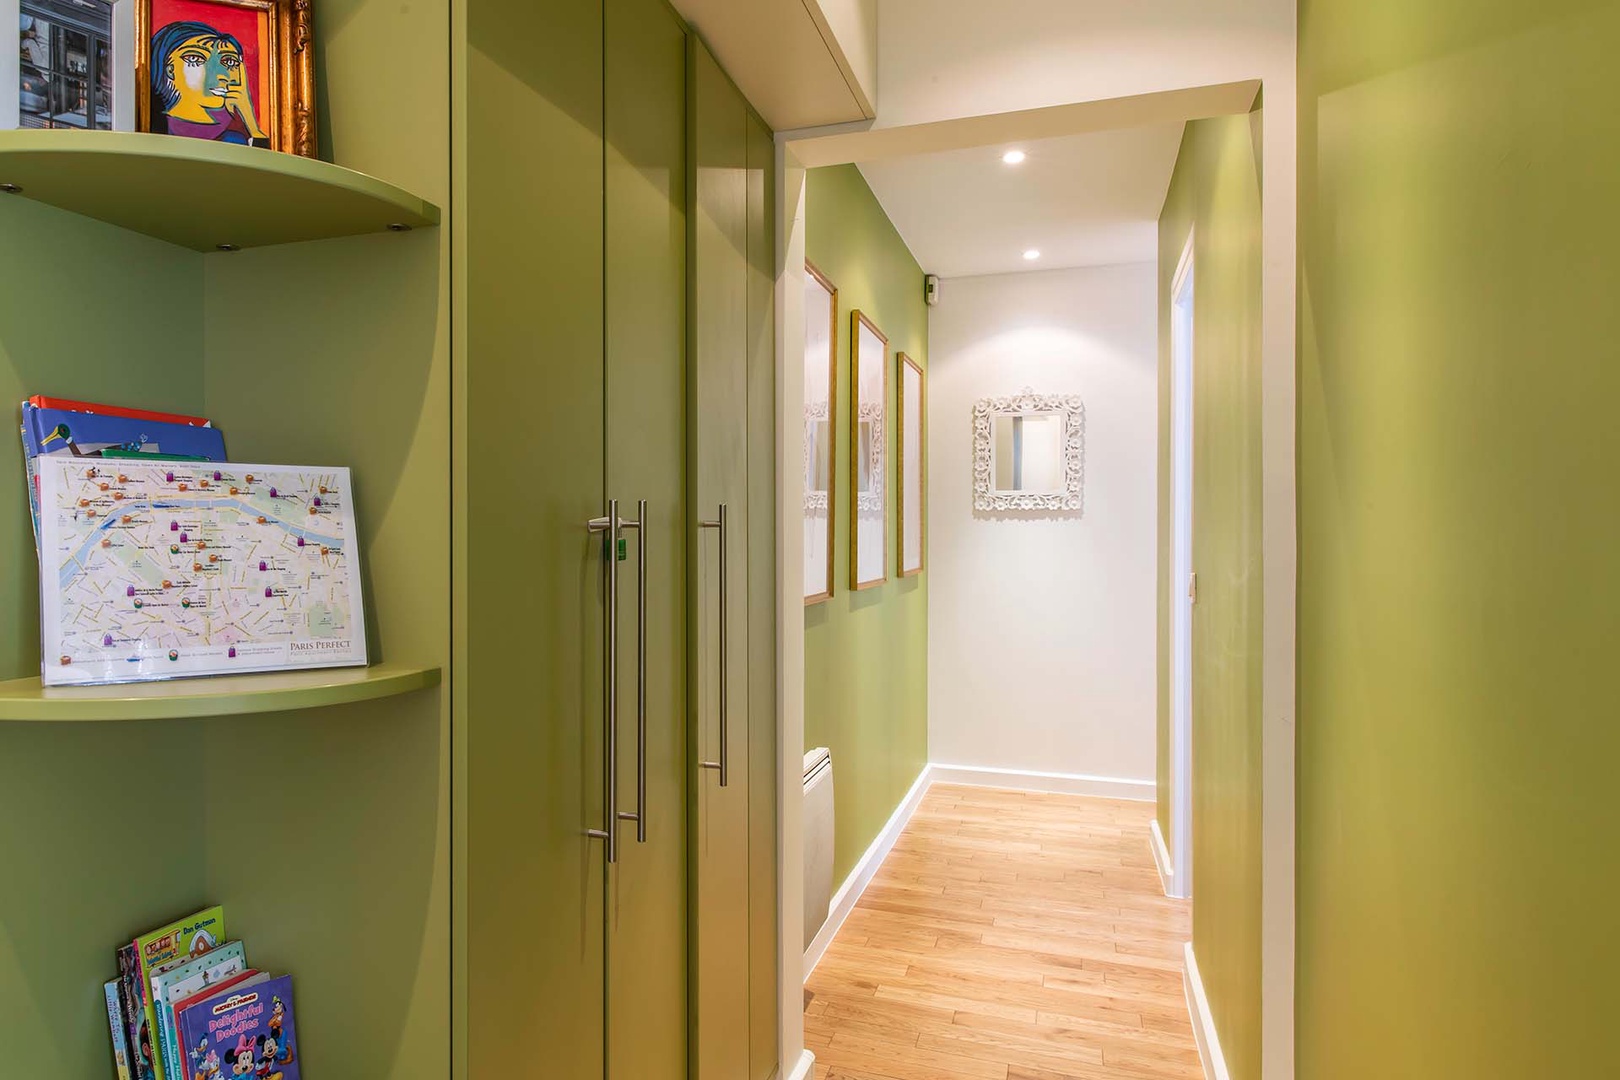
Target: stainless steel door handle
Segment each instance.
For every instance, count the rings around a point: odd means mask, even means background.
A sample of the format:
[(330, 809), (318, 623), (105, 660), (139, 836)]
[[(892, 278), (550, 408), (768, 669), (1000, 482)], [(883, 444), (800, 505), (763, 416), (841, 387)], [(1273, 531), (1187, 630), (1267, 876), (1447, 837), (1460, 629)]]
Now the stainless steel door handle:
[(637, 843), (647, 843), (647, 665), (647, 585), (649, 526), (646, 499), (638, 503), (638, 518), (634, 521), (620, 521), (620, 528), (636, 530), (638, 551), (637, 588), (637, 783), (636, 808), (634, 812), (618, 811), (618, 819), (637, 822)]
[(617, 500), (608, 500), (606, 516), (592, 519), (586, 524), (591, 534), (606, 533), (607, 588), (605, 632), (604, 759), (604, 829), (589, 829), (587, 835), (605, 841), (607, 863), (617, 862), (617, 598), (618, 586), (617, 553), (620, 529)]
[(722, 788), (727, 787), (729, 774), (728, 763), (728, 627), (729, 617), (728, 594), (728, 504), (719, 503), (717, 520), (700, 522), (700, 527), (717, 529), (719, 533), (719, 601), (720, 613), (718, 637), (719, 641), (719, 720), (720, 750), (718, 762), (702, 761), (701, 768), (719, 771), (719, 783)]

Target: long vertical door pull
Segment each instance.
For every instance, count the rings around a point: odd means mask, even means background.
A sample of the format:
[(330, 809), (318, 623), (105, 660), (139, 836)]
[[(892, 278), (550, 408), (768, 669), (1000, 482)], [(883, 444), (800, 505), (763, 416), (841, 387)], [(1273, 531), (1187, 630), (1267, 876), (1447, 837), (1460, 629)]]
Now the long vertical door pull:
[(718, 762), (702, 761), (701, 768), (719, 771), (719, 784), (723, 788), (728, 785), (729, 736), (728, 723), (728, 633), (729, 612), (728, 601), (728, 505), (722, 502), (718, 507), (718, 519), (699, 523), (702, 528), (719, 530), (719, 604), (720, 614), (718, 634), (719, 654), (719, 726), (720, 750)]
[(604, 756), (604, 828), (588, 830), (587, 835), (605, 841), (607, 863), (617, 862), (617, 607), (618, 585), (617, 556), (621, 523), (618, 514), (618, 500), (608, 500), (607, 516), (591, 519), (587, 528), (592, 534), (607, 533), (604, 549), (607, 567), (607, 586), (605, 632)]
[(647, 581), (649, 532), (647, 501), (641, 499), (638, 503), (638, 518), (634, 521), (620, 521), (620, 528), (636, 530), (638, 551), (637, 586), (637, 801), (635, 812), (618, 811), (618, 819), (637, 822), (637, 843), (647, 843), (647, 751), (648, 743), (647, 720), (647, 624), (648, 620)]

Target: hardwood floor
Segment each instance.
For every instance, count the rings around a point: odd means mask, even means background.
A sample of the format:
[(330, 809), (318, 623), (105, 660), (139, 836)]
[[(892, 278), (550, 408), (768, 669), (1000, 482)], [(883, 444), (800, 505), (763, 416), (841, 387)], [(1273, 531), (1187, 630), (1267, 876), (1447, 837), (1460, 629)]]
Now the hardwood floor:
[(1183, 992), (1182, 947), (1190, 936), (1190, 905), (1164, 897), (1149, 849), (1152, 804), (935, 784), (806, 986), (806, 1043), (816, 1056), (815, 1080), (1203, 1080)]

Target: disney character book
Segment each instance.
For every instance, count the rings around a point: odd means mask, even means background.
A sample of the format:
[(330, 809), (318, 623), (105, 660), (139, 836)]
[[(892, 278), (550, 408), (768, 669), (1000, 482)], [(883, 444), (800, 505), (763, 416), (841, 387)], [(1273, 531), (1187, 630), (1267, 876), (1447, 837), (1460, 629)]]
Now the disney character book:
[[(239, 994), (270, 979), (270, 975), (252, 968), (175, 1003), (174, 1007), (177, 1038), (181, 1038), (182, 1026), (187, 1010), (213, 998), (226, 995), (227, 991)], [(203, 1033), (194, 1045), (182, 1042), (182, 1072), (176, 1080), (191, 1080), (198, 1075), (212, 1079), (222, 1075), (219, 1051), (210, 1049), (204, 1023)]]
[(299, 1056), (290, 975), (260, 981), (239, 983), (198, 1002), (187, 1004), (179, 1016), (181, 1040), (193, 1069), (185, 1080), (221, 1080), (252, 1076), (259, 1080), (300, 1080)]
[(157, 1035), (156, 1010), (149, 985), (152, 975), (180, 965), (213, 949), (226, 939), (223, 907), (215, 906), (154, 930), (133, 940), (137, 959), (136, 990), (140, 997), (136, 1019), (138, 1027), (135, 1052), (146, 1055), (145, 1047), (151, 1047), (150, 1074), (157, 1080), (166, 1080)]
[(234, 940), (168, 971), (154, 974), (151, 979), (151, 989), (157, 1014), (157, 1034), (161, 1058), (166, 1076), (173, 1080), (184, 1075), (180, 1065), (182, 1058), (175, 1021), (174, 1003), (187, 999), (200, 992), (219, 985), (247, 970), (243, 944)]
[(112, 980), (104, 985), (104, 994), (106, 1003), (113, 1050), (115, 1070), (118, 1080), (131, 1080), (130, 1064), (126, 1030), (120, 1002), (121, 993), (119, 980)]

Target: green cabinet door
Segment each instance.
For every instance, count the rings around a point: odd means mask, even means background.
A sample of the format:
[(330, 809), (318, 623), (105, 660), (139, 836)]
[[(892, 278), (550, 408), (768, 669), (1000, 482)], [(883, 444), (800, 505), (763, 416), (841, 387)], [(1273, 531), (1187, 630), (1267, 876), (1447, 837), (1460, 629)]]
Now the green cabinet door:
[(603, 499), (603, 270), (602, 9), (597, 0), (468, 0), (467, 9), (464, 248), (466, 364), (466, 661), (455, 677), (465, 681), (466, 844), (456, 857), (465, 881), (467, 1075), (478, 1078), (546, 1075), (588, 1080), (602, 1075), (604, 1038), (603, 849), (586, 831), (602, 826), (602, 621), (600, 544), (586, 532)]
[[(686, 735), (686, 250), (685, 29), (662, 0), (606, 0), (605, 296), (607, 497), (618, 499), (621, 517), (634, 520), (644, 499), (647, 515), (639, 530), (625, 531), (618, 603), (618, 808), (623, 814), (646, 814), (644, 834), (635, 820), (621, 818), (618, 861), (609, 869), (607, 925), (607, 1075), (613, 1080), (684, 1080), (687, 1074)], [(641, 687), (645, 687), (645, 734), (640, 723)]]
[[(748, 195), (747, 112), (742, 98), (703, 46), (693, 38), (689, 76), (689, 127), (691, 182), (691, 337), (692, 401), (689, 430), (692, 504), (691, 669), (692, 819), (693, 1077), (697, 1080), (745, 1080), (749, 1075), (749, 959), (748, 800), (749, 796), (748, 453)], [(704, 522), (718, 522), (723, 505), (725, 528), (705, 527)]]

